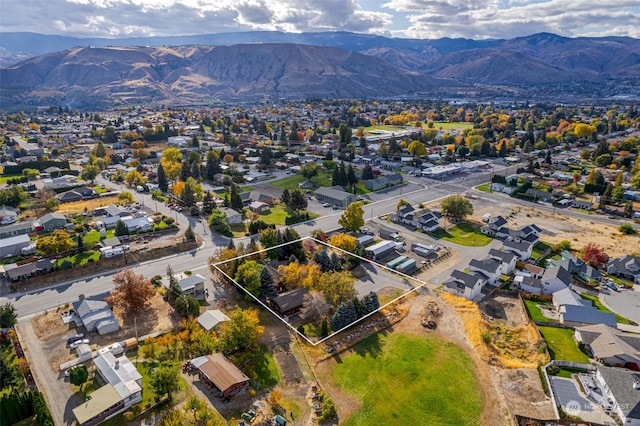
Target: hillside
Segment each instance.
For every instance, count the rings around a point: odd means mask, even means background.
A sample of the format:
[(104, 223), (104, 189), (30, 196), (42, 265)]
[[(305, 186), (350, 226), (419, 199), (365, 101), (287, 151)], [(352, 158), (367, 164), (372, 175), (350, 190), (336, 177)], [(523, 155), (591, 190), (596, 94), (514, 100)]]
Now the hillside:
[(229, 99), (258, 100), (268, 98), (293, 98), (316, 97), (327, 98), (388, 97), (428, 91), (448, 83), (414, 72), (401, 69), (377, 58), (338, 48), (289, 44), (245, 44), (232, 46), (126, 47), (78, 47), (59, 52), (42, 55), (0, 70), (0, 87), (5, 91), (21, 91), (24, 99), (36, 97), (67, 102), (85, 102), (89, 99), (104, 99), (105, 103), (122, 102), (142, 102), (203, 101), (209, 99)]

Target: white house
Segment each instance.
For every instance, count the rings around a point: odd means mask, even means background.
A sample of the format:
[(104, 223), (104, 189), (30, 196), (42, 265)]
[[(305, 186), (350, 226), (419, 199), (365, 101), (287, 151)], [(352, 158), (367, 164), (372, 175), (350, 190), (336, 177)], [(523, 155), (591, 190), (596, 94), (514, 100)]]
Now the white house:
[(472, 300), (476, 299), (481, 293), (482, 288), (484, 284), (484, 280), (480, 276), (473, 274), (469, 274), (455, 269), (451, 274), (451, 280), (445, 281), (444, 286), (445, 290), (462, 297)]
[(543, 285), (543, 290), (542, 294), (548, 295), (567, 288), (571, 284), (572, 278), (570, 273), (563, 267), (559, 266), (560, 267), (547, 268), (541, 277), (541, 281)]
[(505, 275), (509, 275), (513, 273), (515, 269), (516, 265), (517, 257), (515, 254), (494, 249), (489, 250), (489, 257), (501, 263), (501, 273)]
[(501, 263), (497, 260), (490, 258), (481, 260), (473, 259), (469, 261), (469, 267), (470, 271), (480, 273), (484, 277), (486, 277), (485, 281), (491, 284), (493, 284), (500, 279), (501, 275)]
[(604, 394), (604, 399), (609, 405), (604, 409), (610, 409), (618, 415), (622, 424), (626, 426), (640, 426), (640, 373), (624, 369), (600, 366), (596, 366), (596, 379)]
[(238, 224), (242, 223), (242, 215), (238, 212), (232, 209), (225, 207), (221, 207), (219, 210), (225, 213), (227, 222), (229, 225)]
[(519, 242), (511, 240), (507, 240), (503, 242), (503, 251), (510, 252), (518, 256), (519, 260), (523, 261), (528, 260), (531, 256), (533, 249), (534, 245), (530, 243), (526, 242)]
[(9, 207), (4, 206), (0, 206), (0, 225), (7, 225), (16, 222), (18, 217), (17, 212), (13, 209)]
[(214, 329), (222, 322), (230, 321), (229, 317), (219, 310), (207, 310), (197, 318), (198, 323), (207, 331)]
[(142, 377), (133, 364), (126, 356), (115, 357), (112, 352), (99, 353), (94, 360), (97, 374), (105, 385), (95, 391), (81, 404), (72, 410), (79, 426), (94, 426), (126, 410), (130, 407), (142, 401)]

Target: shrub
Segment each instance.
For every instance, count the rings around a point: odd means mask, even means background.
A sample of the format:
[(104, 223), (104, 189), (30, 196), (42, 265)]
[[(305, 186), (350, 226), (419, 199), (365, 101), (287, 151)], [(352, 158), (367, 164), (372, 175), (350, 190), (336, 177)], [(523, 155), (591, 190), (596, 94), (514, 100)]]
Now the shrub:
[(60, 265), (60, 268), (64, 270), (70, 269), (73, 267), (73, 263), (70, 261), (66, 259), (62, 261)]
[(636, 231), (630, 223), (625, 223), (621, 225), (620, 225), (618, 229), (618, 230), (624, 234), (629, 235), (635, 234), (637, 232)]

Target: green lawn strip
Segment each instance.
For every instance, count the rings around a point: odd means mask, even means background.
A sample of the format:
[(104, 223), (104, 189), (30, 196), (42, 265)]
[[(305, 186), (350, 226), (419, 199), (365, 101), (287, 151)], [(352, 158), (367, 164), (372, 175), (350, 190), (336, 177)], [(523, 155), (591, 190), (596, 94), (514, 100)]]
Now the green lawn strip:
[(96, 251), (92, 250), (88, 250), (83, 252), (61, 258), (55, 261), (54, 266), (56, 267), (60, 267), (62, 263), (66, 260), (70, 261), (74, 266), (82, 265), (88, 263), (89, 259), (93, 259), (93, 263), (100, 259), (100, 253)]
[[(160, 367), (160, 363), (154, 362), (143, 362), (133, 362), (142, 377), (143, 399), (139, 404), (144, 408), (154, 404), (156, 395), (151, 384), (151, 379), (155, 370)], [(174, 359), (173, 361), (163, 361), (162, 366), (172, 365), (176, 368), (181, 368), (182, 362)], [(180, 391), (183, 391), (187, 389), (187, 383), (183, 377), (179, 375)], [(160, 396), (164, 398), (164, 395)]]
[(556, 322), (554, 319), (548, 318), (543, 315), (541, 310), (538, 305), (543, 304), (548, 305), (548, 302), (543, 302), (531, 300), (525, 300), (524, 302), (527, 309), (533, 321), (539, 321)]
[(475, 375), (475, 369), (472, 360), (457, 346), (432, 336), (412, 336), (394, 333), (390, 335), (376, 334), (365, 339), (354, 347), (355, 353), (344, 356), (334, 369), (333, 375), (338, 385), (345, 391), (354, 395), (362, 404), (359, 410), (347, 419), (341, 419), (341, 424), (348, 426), (391, 425), (442, 425), (479, 425), (484, 401), (484, 395)]
[[(434, 127), (432, 128), (445, 130), (454, 129), (461, 129), (461, 130), (473, 128), (473, 123), (467, 122), (434, 122)], [(427, 127), (429, 123), (423, 123), (423, 127)]]
[(395, 131), (402, 130), (405, 128), (400, 126), (382, 125), (377, 125), (375, 126), (369, 126), (364, 128), (365, 130), (370, 131), (380, 130)]
[(539, 329), (547, 344), (548, 349), (552, 359), (559, 360), (564, 360), (589, 364), (590, 362), (588, 357), (578, 347), (573, 338), (574, 331), (570, 329), (544, 326), (540, 326)]
[(5, 184), (9, 180), (17, 178), (22, 178), (22, 175), (20, 174), (16, 174), (18, 175), (0, 175), (0, 184)]
[(491, 182), (487, 182), (487, 183), (477, 186), (474, 188), (482, 192), (489, 193), (493, 192), (490, 188)]
[(630, 321), (626, 318), (612, 311), (602, 304), (598, 298), (599, 297), (589, 295), (584, 293), (580, 294), (581, 298), (592, 301), (594, 307), (596, 307), (599, 311), (609, 313), (613, 313), (615, 316), (617, 322), (621, 324), (630, 324)]
[(100, 242), (100, 233), (98, 230), (94, 230), (89, 232), (83, 236), (83, 243), (87, 246), (92, 246)]
[(96, 185), (94, 186), (93, 187), (94, 191), (98, 194), (109, 192), (109, 189), (101, 185)]
[[(296, 216), (295, 212), (291, 211), (281, 204), (277, 204), (259, 215), (259, 220), (261, 220), (268, 224), (279, 225), (285, 225), (285, 221), (287, 216)], [(309, 214), (309, 219), (314, 219), (320, 216), (312, 212), (305, 212)]]
[(435, 238), (440, 239), (465, 246), (478, 247), (488, 245), (492, 240), (492, 238), (480, 233), (476, 227), (468, 223), (463, 222), (450, 227), (446, 230), (440, 229), (430, 234)]
[[(271, 182), (271, 186), (273, 186), (282, 189), (287, 189), (290, 191), (296, 189), (300, 189), (299, 184), (307, 180), (301, 173), (282, 179)], [(332, 172), (324, 171), (326, 172), (321, 172), (316, 176), (311, 179), (313, 186), (310, 190), (314, 190), (318, 188), (323, 186), (328, 187), (332, 186)]]

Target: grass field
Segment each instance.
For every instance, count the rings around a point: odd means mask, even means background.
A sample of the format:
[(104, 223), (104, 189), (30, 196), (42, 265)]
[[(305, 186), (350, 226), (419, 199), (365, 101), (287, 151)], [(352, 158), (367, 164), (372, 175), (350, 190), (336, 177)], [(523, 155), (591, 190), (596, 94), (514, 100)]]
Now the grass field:
[(463, 222), (455, 225), (447, 229), (439, 229), (429, 234), (435, 238), (440, 239), (465, 246), (476, 247), (488, 245), (492, 240), (492, 238), (480, 233), (476, 227), (468, 223)]
[(470, 358), (457, 346), (432, 336), (412, 336), (394, 333), (390, 335), (377, 334), (363, 340), (354, 347), (355, 353), (343, 357), (332, 373), (339, 386), (345, 391), (352, 394), (362, 402), (361, 408), (347, 419), (341, 419), (340, 424), (347, 426), (394, 425), (479, 425), (484, 397), (480, 384), (476, 378), (474, 365)]
[(547, 344), (548, 350), (552, 358), (556, 360), (564, 360), (589, 364), (590, 362), (588, 357), (578, 347), (573, 338), (574, 331), (570, 329), (558, 328), (554, 327), (540, 326), (539, 329)]
[(100, 253), (96, 251), (92, 250), (88, 250), (71, 256), (67, 256), (59, 259), (55, 261), (54, 266), (58, 267), (66, 260), (70, 261), (75, 266), (76, 266), (88, 263), (91, 258), (93, 262), (97, 262), (100, 258)]
[(20, 174), (16, 175), (0, 175), (0, 184), (4, 184), (7, 183), (8, 180), (15, 178), (20, 178), (23, 176)]
[[(467, 122), (434, 122), (434, 128), (437, 129), (447, 130), (452, 129), (459, 129), (461, 130), (473, 128), (473, 123)], [(427, 127), (427, 123), (423, 123), (423, 127)]]
[(539, 321), (554, 322), (554, 320), (550, 318), (545, 317), (542, 312), (538, 305), (544, 304), (545, 305), (549, 305), (549, 302), (545, 302), (530, 300), (524, 300), (525, 305), (533, 321)]
[(551, 249), (551, 245), (547, 243), (543, 242), (540, 242), (534, 246), (531, 257), (533, 260), (537, 260), (544, 256), (542, 255), (548, 254), (548, 250)]
[(480, 185), (474, 188), (476, 189), (483, 192), (488, 193), (494, 192), (490, 189), (491, 182), (487, 182), (487, 183)]
[[(298, 189), (301, 182), (306, 181), (306, 179), (301, 173), (282, 179), (272, 182), (271, 185), (278, 188), (291, 190)], [(328, 172), (320, 172), (319, 175), (311, 179), (313, 186), (310, 190), (314, 190), (321, 186), (325, 186), (329, 187), (332, 186), (331, 177), (332, 179), (332, 173)]]
[(616, 316), (616, 321), (621, 324), (630, 324), (630, 321), (626, 318), (610, 310), (605, 306), (601, 303), (598, 297), (585, 294), (580, 294), (581, 298), (592, 301), (594, 307), (596, 307), (599, 311), (608, 313), (612, 313)]

